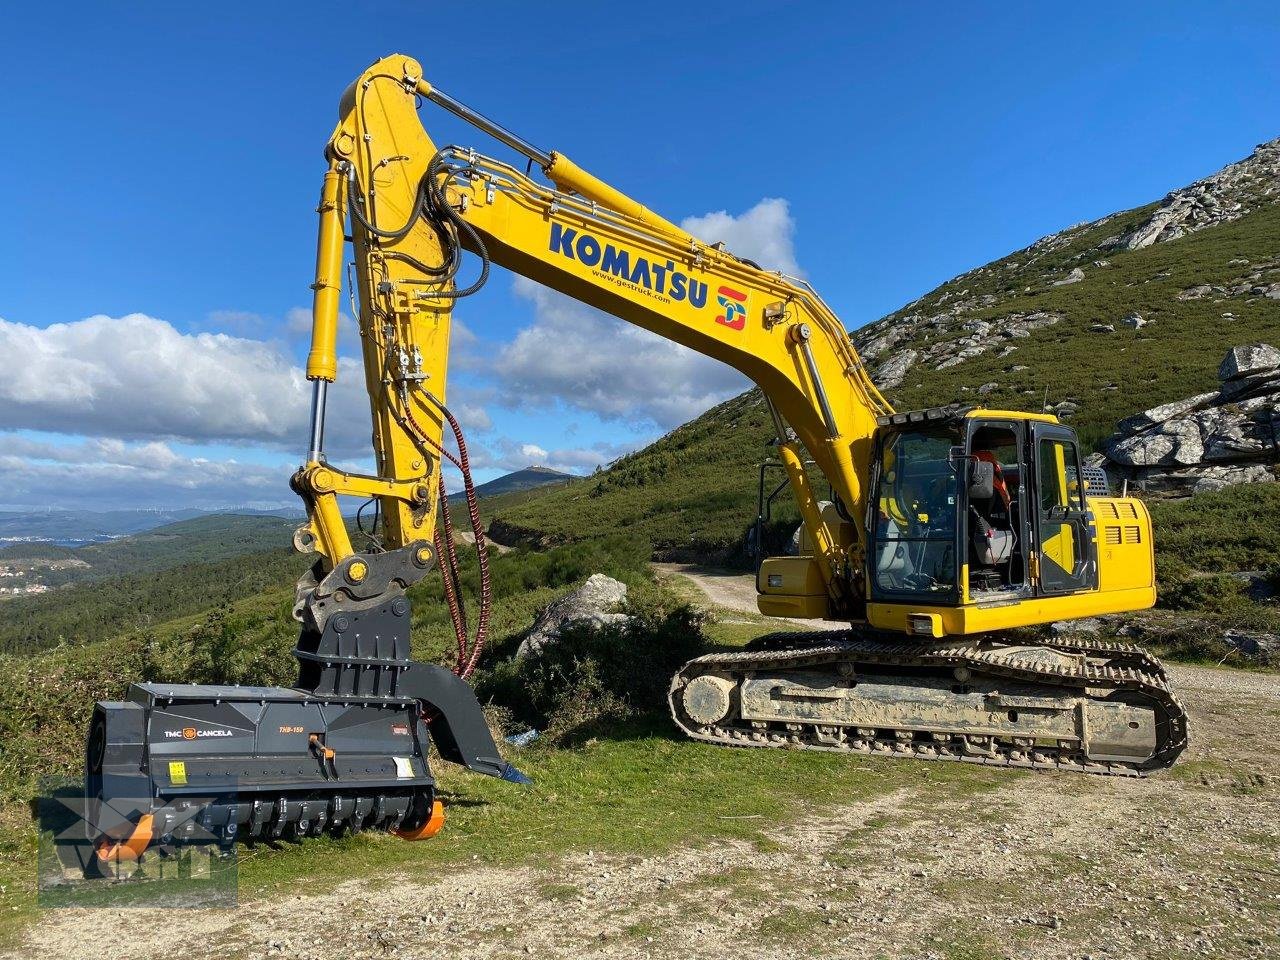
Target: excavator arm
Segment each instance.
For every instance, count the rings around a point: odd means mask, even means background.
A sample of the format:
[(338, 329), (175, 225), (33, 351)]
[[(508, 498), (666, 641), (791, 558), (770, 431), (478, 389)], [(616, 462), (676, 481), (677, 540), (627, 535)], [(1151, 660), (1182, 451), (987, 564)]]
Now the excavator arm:
[[(330, 165), (323, 184), (312, 346), (307, 369), (316, 397), (311, 455), (294, 482), (309, 504), (309, 521), (300, 540), (314, 545), (332, 567), (352, 554), (335, 498), (343, 494), (381, 499), (389, 547), (434, 537), (452, 304), (484, 282), (491, 262), (735, 367), (761, 387), (778, 426), (780, 457), (787, 469), (827, 592), (838, 609), (848, 606), (850, 587), (859, 583), (867, 477), (877, 417), (893, 412), (870, 379), (842, 324), (807, 283), (775, 273), (694, 236), (586, 172), (562, 154), (539, 150), (439, 91), (424, 79), (418, 62), (394, 55), (374, 64), (343, 96), (340, 121), (326, 148)], [(379, 470), (375, 478), (342, 473), (325, 466), (321, 442), (326, 383), (336, 376), (335, 352), (344, 201), (350, 213), (361, 334)], [(434, 101), (540, 165), (550, 186), (503, 162), (458, 147), (437, 148), (417, 117), (420, 100)], [(803, 464), (801, 444), (828, 479), (850, 523), (830, 525), (822, 516)], [(460, 247), (480, 256), (480, 279), (461, 289), (456, 286)]]

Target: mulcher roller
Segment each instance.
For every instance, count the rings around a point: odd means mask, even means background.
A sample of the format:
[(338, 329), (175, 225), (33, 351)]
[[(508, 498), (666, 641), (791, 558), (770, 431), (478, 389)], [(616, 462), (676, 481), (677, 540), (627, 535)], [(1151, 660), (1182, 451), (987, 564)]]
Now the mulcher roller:
[(1040, 769), (1135, 776), (1170, 767), (1188, 743), (1186, 713), (1171, 692), (1161, 663), (1137, 647), (1116, 643), (1004, 642), (978, 637), (963, 641), (904, 641), (900, 635), (858, 630), (769, 635), (742, 651), (712, 654), (690, 661), (675, 676), (668, 696), (672, 717), (695, 740), (732, 746), (798, 748)]

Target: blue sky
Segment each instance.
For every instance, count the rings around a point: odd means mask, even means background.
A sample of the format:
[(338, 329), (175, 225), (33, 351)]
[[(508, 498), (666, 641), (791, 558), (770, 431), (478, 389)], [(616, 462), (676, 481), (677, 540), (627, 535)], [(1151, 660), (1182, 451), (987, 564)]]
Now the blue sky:
[[(0, 46), (9, 205), (0, 241), (0, 345), (12, 368), (0, 390), (0, 506), (238, 505), (290, 502), (285, 478), (304, 450), (305, 386), (298, 383), (314, 254), (314, 204), (339, 94), (370, 61), (392, 51), (418, 56), (434, 84), (545, 147), (559, 150), (666, 216), (717, 233), (740, 251), (804, 272), (851, 329), (878, 318), (952, 276), (1066, 226), (1151, 200), (1247, 154), (1255, 143), (1280, 135), (1280, 12), (1274, 3), (988, 4), (739, 3), (611, 8), (601, 4), (228, 4), (29, 4), (5, 11)], [(451, 389), (471, 427), (485, 477), (537, 460), (580, 471), (651, 439), (744, 386), (733, 373), (499, 273), (457, 312), (466, 329)], [(362, 391), (348, 377), (335, 430), (338, 457), (359, 458), (368, 431)], [(428, 106), (422, 116), (438, 143), (459, 142), (502, 156), (502, 148)]]

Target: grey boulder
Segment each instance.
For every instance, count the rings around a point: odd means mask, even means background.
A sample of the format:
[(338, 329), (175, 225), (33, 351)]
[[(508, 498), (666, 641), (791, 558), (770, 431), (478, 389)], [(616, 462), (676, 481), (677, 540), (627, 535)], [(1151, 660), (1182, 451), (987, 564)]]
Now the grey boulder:
[(603, 626), (629, 623), (632, 617), (616, 611), (627, 599), (627, 585), (606, 575), (597, 573), (588, 578), (580, 587), (549, 604), (536, 620), (532, 628), (517, 650), (517, 659), (538, 654), (557, 641), (565, 627), (571, 625)]
[(1275, 370), (1280, 367), (1280, 351), (1268, 344), (1253, 344), (1231, 348), (1221, 363), (1218, 372), (1219, 380), (1229, 381), (1261, 372)]

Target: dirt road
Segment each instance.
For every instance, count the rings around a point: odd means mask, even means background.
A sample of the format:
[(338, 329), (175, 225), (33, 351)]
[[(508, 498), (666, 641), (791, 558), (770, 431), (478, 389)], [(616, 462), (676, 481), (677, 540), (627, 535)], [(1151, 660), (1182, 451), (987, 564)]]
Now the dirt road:
[[(754, 578), (739, 571), (703, 567), (680, 563), (655, 563), (651, 566), (660, 577), (682, 577), (690, 581), (705, 597), (709, 607), (718, 611), (758, 616)], [(790, 618), (782, 622), (790, 624), (797, 624), (814, 629), (832, 629), (834, 625), (827, 621)]]
[[(327, 893), (289, 893), (247, 903), (234, 911), (64, 910), (45, 913), (16, 957), (101, 957), (106, 943), (113, 958), (209, 957), (432, 958), (554, 957), (773, 958), (782, 956), (1056, 960), (1201, 957), (1256, 958), (1280, 956), (1280, 746), (1280, 676), (1178, 667), (1171, 672), (1192, 717), (1193, 744), (1174, 771), (1145, 780), (995, 771), (943, 800), (927, 785), (892, 788), (866, 802), (805, 810), (781, 823), (761, 823), (760, 838), (634, 857), (569, 853), (547, 866), (498, 869), (481, 865), (429, 881), (405, 875), (358, 877)], [(697, 582), (721, 607), (743, 587), (719, 575)], [(853, 760), (873, 779), (883, 765), (913, 761)]]

